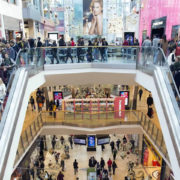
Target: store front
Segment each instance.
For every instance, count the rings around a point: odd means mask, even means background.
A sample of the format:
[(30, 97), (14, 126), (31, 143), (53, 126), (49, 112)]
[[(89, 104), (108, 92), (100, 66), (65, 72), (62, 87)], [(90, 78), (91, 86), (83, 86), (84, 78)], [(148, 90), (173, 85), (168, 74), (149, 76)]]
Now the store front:
[(173, 27), (172, 25), (171, 39), (174, 39), (175, 41), (180, 40), (180, 25), (174, 25)]
[(155, 148), (145, 135), (144, 134), (143, 139), (142, 153), (141, 162), (142, 164), (146, 170), (154, 179), (160, 179), (161, 172), (162, 160), (163, 162), (162, 158)]
[(153, 36), (156, 35), (160, 38), (162, 38), (162, 37), (165, 33), (166, 25), (166, 21), (167, 17), (163, 17), (161, 18), (152, 20), (151, 27), (151, 39), (153, 39)]
[(4, 19), (4, 25), (6, 40), (9, 41), (9, 40), (19, 38), (21, 36), (22, 38), (22, 31), (21, 27), (22, 21), (18, 19), (12, 18), (4, 15), (3, 17)]

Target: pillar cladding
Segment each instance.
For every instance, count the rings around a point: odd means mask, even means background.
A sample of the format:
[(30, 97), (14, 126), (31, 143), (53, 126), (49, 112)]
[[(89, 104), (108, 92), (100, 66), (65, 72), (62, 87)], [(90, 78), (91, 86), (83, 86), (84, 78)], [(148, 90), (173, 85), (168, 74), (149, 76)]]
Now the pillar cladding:
[(139, 139), (138, 143), (139, 151), (139, 163), (141, 163), (142, 150), (143, 140), (143, 134), (139, 134)]

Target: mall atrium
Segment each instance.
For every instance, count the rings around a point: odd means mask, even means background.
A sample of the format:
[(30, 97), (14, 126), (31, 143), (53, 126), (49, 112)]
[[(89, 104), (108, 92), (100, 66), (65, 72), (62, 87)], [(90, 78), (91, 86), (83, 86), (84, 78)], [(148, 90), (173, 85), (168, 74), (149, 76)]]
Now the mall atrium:
[(180, 180), (180, 12), (180, 0), (0, 0), (0, 180)]

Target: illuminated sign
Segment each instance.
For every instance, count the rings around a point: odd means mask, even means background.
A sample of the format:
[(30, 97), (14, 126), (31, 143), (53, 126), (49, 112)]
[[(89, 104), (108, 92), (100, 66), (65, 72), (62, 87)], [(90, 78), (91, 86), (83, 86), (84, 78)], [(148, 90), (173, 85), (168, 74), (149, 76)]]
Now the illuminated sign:
[(153, 26), (156, 26), (164, 24), (163, 23), (163, 21), (159, 21), (161, 22), (157, 22), (153, 23)]

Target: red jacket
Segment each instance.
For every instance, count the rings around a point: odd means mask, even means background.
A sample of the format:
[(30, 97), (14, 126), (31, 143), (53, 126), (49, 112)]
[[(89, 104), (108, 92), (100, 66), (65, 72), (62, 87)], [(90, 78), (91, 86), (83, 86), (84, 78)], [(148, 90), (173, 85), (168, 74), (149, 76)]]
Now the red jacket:
[(176, 49), (175, 54), (176, 56), (180, 56), (180, 43), (179, 41), (176, 45)]
[(108, 167), (112, 165), (112, 161), (110, 160), (108, 160), (107, 165), (108, 163)]
[(75, 42), (73, 41), (71, 41), (71, 46), (75, 46)]
[(129, 44), (127, 40), (126, 40), (123, 42), (123, 46), (128, 46)]

